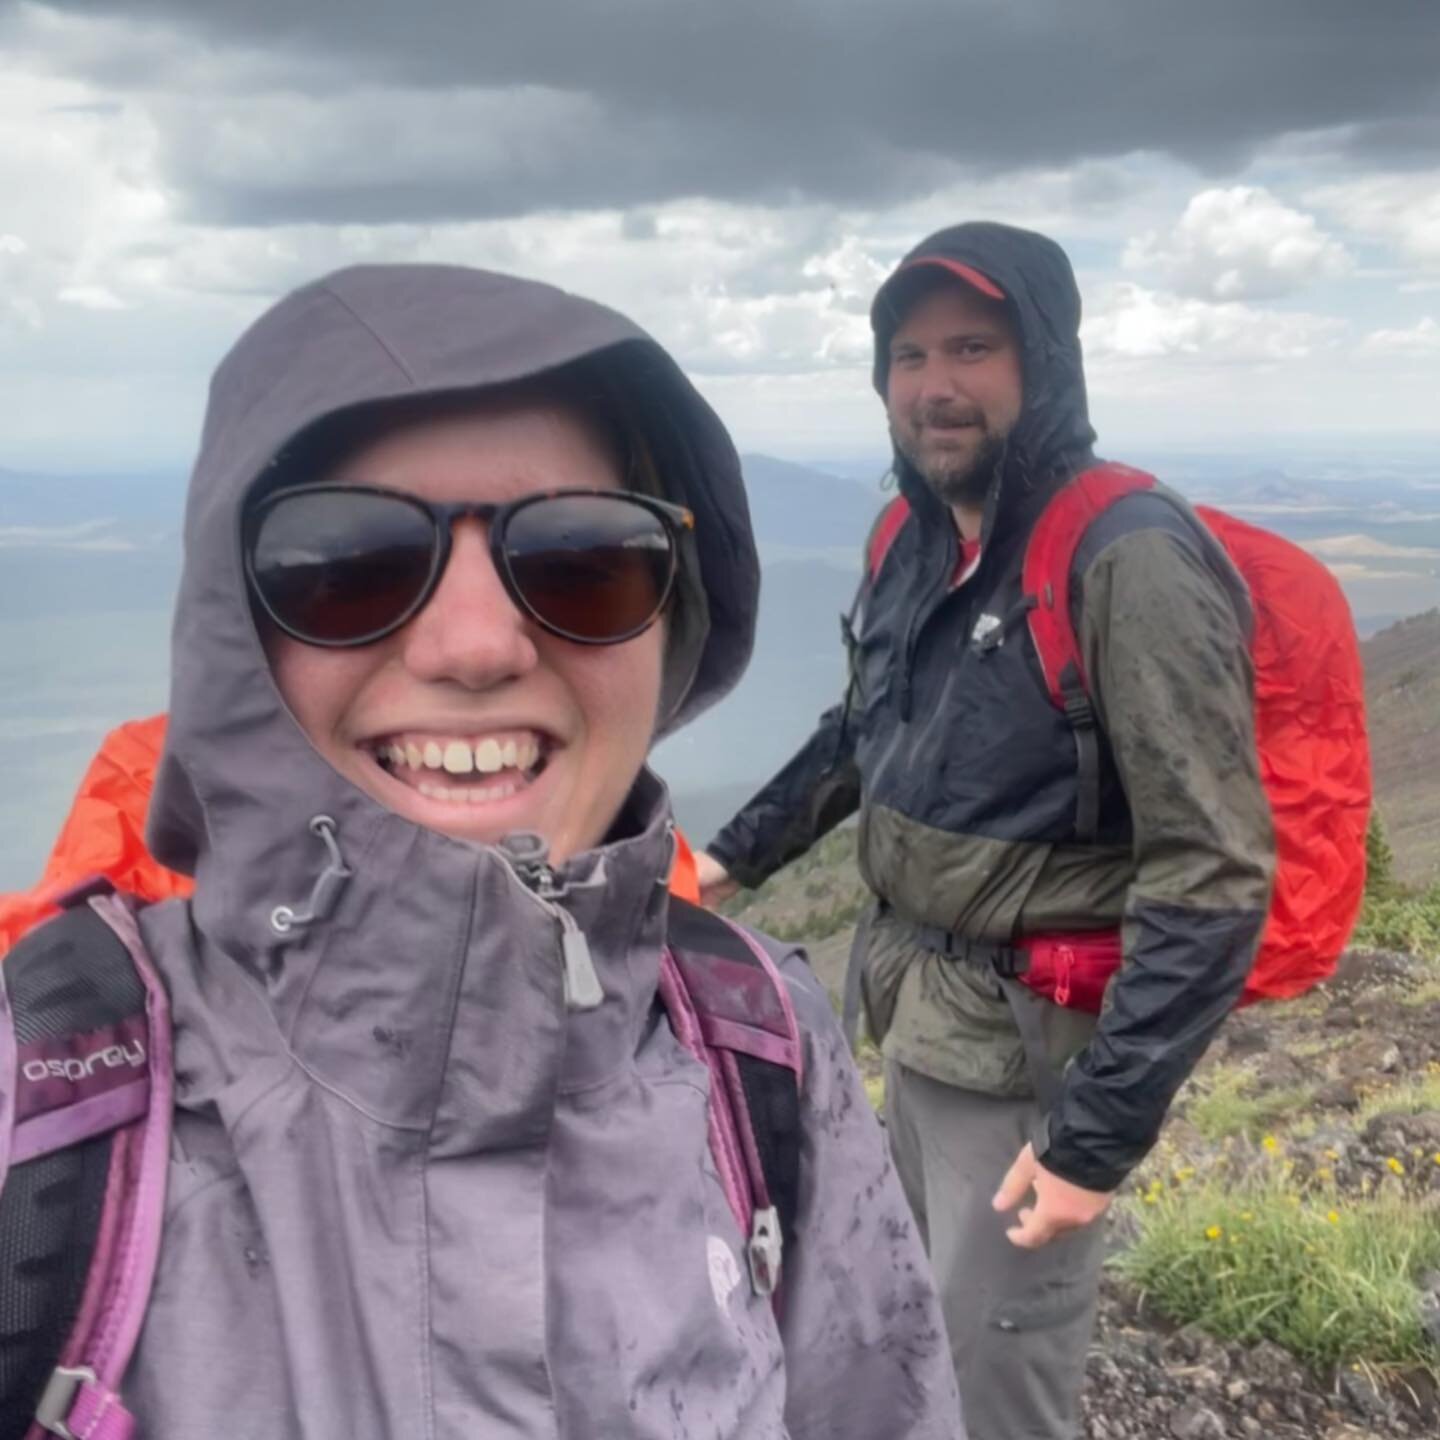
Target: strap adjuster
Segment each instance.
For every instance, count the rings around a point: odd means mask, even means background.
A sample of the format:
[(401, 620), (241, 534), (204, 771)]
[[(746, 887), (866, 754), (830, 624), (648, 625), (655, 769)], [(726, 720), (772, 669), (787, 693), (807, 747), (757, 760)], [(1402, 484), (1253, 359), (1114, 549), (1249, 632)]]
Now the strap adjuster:
[(779, 1281), (783, 1243), (778, 1210), (773, 1206), (755, 1210), (746, 1249), (752, 1285), (756, 1295), (768, 1297), (774, 1293)]
[(1003, 979), (1016, 979), (1023, 975), (1028, 968), (1029, 958), (1026, 952), (1015, 946), (998, 944), (992, 947), (991, 964), (995, 973)]
[(45, 1387), (35, 1411), (35, 1420), (41, 1427), (64, 1440), (77, 1440), (68, 1423), (74, 1408), (76, 1397), (82, 1385), (98, 1383), (95, 1370), (85, 1366), (66, 1367), (61, 1365), (55, 1369)]
[(1091, 701), (1083, 690), (1070, 690), (1064, 693), (1064, 712), (1071, 726), (1078, 729), (1093, 729), (1096, 725), (1096, 715)]

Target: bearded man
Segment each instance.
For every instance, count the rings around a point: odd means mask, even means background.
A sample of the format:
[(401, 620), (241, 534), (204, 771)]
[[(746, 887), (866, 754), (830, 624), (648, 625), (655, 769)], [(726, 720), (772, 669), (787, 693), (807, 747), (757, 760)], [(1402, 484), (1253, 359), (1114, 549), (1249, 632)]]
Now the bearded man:
[[(1079, 1396), (1104, 1244), (1102, 1217), (1115, 1190), (1154, 1144), (1170, 1102), (1240, 993), (1263, 931), (1274, 867), (1273, 828), (1256, 761), (1247, 589), (1216, 541), (1177, 495), (1156, 488), (1125, 495), (1085, 529), (1068, 576), (1068, 604), (1084, 671), (1063, 711), (1053, 703), (1033, 643), (1022, 571), (1033, 527), (1057, 493), (1096, 465), (1079, 342), (1080, 297), (1067, 256), (1051, 239), (1003, 225), (971, 222), (929, 236), (882, 285), (872, 308), (875, 389), (884, 400), (903, 508), (886, 511), (867, 547), (867, 573), (850, 622), (851, 682), (846, 699), (698, 858), (706, 898), (759, 883), (858, 809), (860, 867), (876, 903), (858, 932), (852, 974), (886, 1065), (886, 1113), (895, 1161), (937, 1271), (965, 1411), (973, 1440), (1067, 1440), (1079, 1433)], [(1109, 944), (1116, 968), (1099, 1014), (1073, 1005), (1068, 971), (1044, 993), (1027, 970), (1042, 949), (1062, 965)]]

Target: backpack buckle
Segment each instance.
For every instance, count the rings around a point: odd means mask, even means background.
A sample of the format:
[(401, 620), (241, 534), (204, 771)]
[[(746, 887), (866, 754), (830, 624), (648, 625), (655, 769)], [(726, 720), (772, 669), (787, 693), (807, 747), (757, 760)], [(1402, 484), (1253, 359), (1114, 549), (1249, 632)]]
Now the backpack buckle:
[(746, 1248), (752, 1286), (756, 1294), (767, 1297), (773, 1295), (779, 1280), (783, 1243), (778, 1212), (774, 1205), (755, 1211)]
[(34, 1418), (41, 1428), (65, 1440), (78, 1440), (68, 1423), (74, 1408), (77, 1393), (83, 1384), (97, 1384), (97, 1376), (94, 1370), (85, 1366), (59, 1366), (53, 1371), (36, 1408)]

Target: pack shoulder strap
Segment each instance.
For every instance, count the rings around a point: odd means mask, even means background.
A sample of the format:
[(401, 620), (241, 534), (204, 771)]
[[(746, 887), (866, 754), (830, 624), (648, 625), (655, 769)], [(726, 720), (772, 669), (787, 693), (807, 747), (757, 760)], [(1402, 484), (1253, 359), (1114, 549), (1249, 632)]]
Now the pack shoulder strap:
[(1156, 488), (1156, 477), (1131, 467), (1109, 462), (1084, 472), (1060, 489), (1046, 505), (1027, 542), (1022, 571), (1022, 593), (1029, 604), (1029, 628), (1050, 698), (1067, 716), (1075, 739), (1078, 766), (1076, 832), (1081, 843), (1093, 843), (1098, 838), (1100, 803), (1100, 757), (1098, 724), (1072, 619), (1071, 582), (1076, 553), (1091, 525), (1119, 500), (1131, 494)]
[(773, 1295), (778, 1284), (784, 1245), (793, 1243), (799, 1192), (800, 1088), (803, 1077), (803, 1045), (789, 991), (773, 960), (745, 931), (713, 913), (672, 897), (666, 951), (662, 961), (660, 997), (679, 1039), (711, 1072), (710, 1146), (728, 1198), (746, 1242), (752, 1283), (757, 1293)]
[(1118, 500), (1138, 491), (1155, 489), (1156, 477), (1128, 466), (1107, 463), (1082, 473), (1056, 493), (1043, 511), (1030, 536), (1023, 561), (1022, 592), (1036, 601), (1028, 616), (1031, 633), (1051, 699), (1062, 710), (1068, 685), (1075, 682), (1083, 689), (1088, 684), (1071, 615), (1071, 580), (1076, 553), (1090, 526)]
[(83, 1435), (98, 1440), (129, 1440), (135, 1423), (118, 1395), (148, 1304), (159, 1247), (169, 1153), (173, 1082), (167, 997), (146, 955), (130, 901), (89, 890), (53, 921), (22, 939), (0, 969), (0, 1073), (15, 1077), (0, 1101), (0, 1231), (6, 1236), (0, 1273), (0, 1436)]
[(866, 545), (866, 573), (871, 581), (877, 577), (884, 561), (910, 514), (909, 504), (903, 495), (896, 495), (882, 510), (872, 529)]

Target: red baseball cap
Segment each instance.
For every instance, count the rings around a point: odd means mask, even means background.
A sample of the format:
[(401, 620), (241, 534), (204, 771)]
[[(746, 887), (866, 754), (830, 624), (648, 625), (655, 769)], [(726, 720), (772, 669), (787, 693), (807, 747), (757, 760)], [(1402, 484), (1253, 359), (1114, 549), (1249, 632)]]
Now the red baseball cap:
[(904, 262), (884, 284), (882, 291), (901, 276), (922, 267), (936, 267), (944, 269), (991, 299), (1002, 301), (1007, 298), (1004, 291), (989, 277), (977, 269), (960, 261), (942, 255), (917, 257)]

